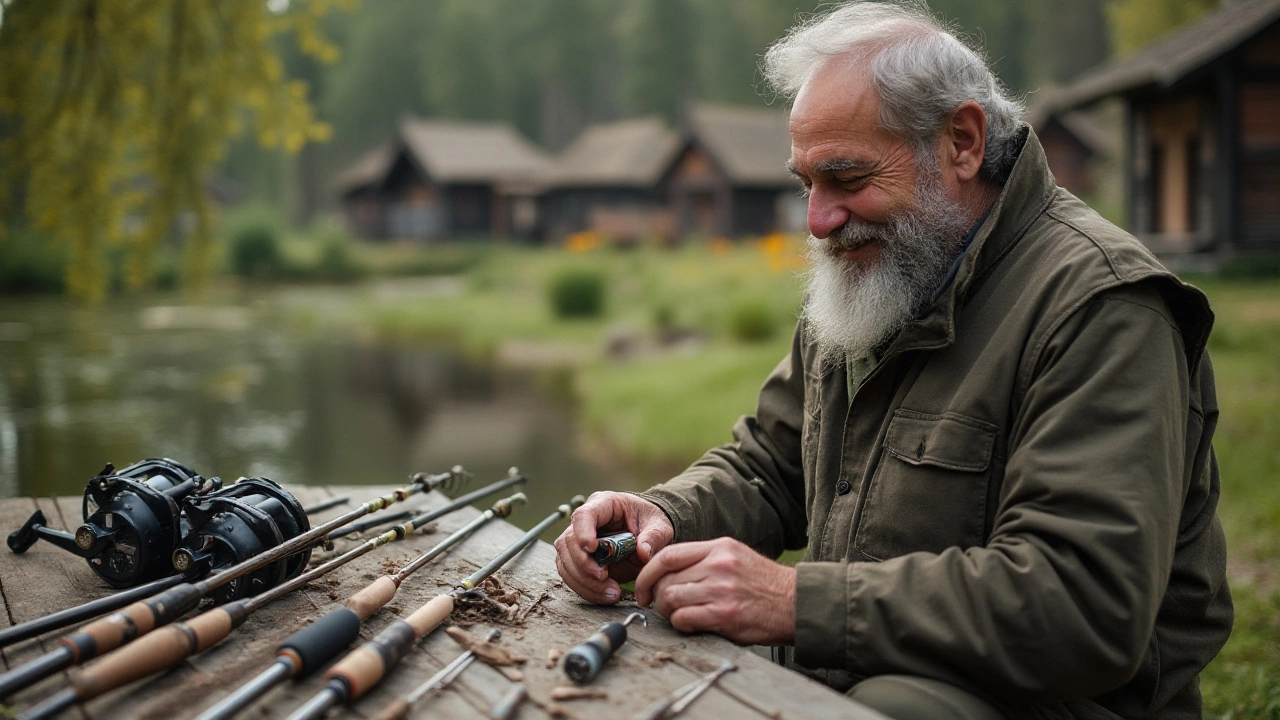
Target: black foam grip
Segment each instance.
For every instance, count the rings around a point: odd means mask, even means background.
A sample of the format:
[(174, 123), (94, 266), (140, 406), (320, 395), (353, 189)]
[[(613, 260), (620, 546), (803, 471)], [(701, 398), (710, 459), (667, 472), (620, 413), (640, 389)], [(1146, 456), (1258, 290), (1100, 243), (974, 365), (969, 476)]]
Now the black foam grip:
[(599, 630), (609, 639), (612, 649), (615, 651), (627, 641), (627, 628), (622, 623), (616, 622), (611, 622), (603, 625)]
[(279, 647), (279, 651), (290, 650), (296, 653), (303, 663), (294, 677), (304, 677), (334, 658), (358, 638), (361, 625), (360, 618), (350, 609), (343, 607), (334, 610), (287, 638)]

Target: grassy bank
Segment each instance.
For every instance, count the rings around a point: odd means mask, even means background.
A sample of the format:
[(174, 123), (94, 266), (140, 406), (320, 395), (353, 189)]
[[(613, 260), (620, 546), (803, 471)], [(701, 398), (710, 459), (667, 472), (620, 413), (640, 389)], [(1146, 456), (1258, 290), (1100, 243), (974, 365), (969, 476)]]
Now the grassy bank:
[[(751, 411), (761, 380), (785, 354), (801, 295), (796, 241), (713, 245), (677, 250), (594, 250), (586, 253), (495, 247), (469, 270), (452, 294), (414, 303), (381, 303), (370, 311), (375, 331), (404, 338), (451, 337), (477, 353), (501, 355), (504, 362), (567, 363), (577, 366), (573, 386), (591, 442), (639, 467), (655, 481), (687, 464), (708, 447), (728, 440), (730, 427), (739, 415)], [(1224, 485), (1219, 510), (1228, 538), (1232, 587), (1237, 607), (1237, 627), (1229, 643), (1202, 678), (1207, 717), (1280, 718), (1280, 544), (1280, 282), (1230, 281), (1205, 277), (1196, 281), (1210, 295), (1218, 318), (1210, 344), (1222, 412), (1215, 442)], [(599, 315), (566, 319), (552, 313), (547, 289), (566, 268), (604, 277), (605, 301)], [(770, 331), (757, 336), (743, 331), (742, 316), (762, 315)], [(666, 346), (654, 343), (662, 336), (689, 339)], [(609, 347), (638, 346), (631, 353), (611, 353)]]

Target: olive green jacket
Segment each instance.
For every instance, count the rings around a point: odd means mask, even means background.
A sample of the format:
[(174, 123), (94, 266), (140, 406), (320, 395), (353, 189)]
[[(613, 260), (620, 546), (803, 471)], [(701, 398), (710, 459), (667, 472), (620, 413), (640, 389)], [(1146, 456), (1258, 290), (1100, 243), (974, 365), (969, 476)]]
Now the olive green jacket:
[(898, 335), (850, 396), (845, 368), (825, 364), (800, 322), (791, 352), (764, 382), (755, 415), (743, 417), (734, 428), (735, 442), (712, 450), (683, 474), (643, 494), (669, 514), (679, 542), (732, 535), (767, 555), (808, 545), (805, 561), (797, 564), (795, 660), (808, 668), (829, 668), (833, 686), (876, 674), (907, 673), (948, 681), (987, 696), (1015, 717), (1200, 717), (1199, 673), (1226, 641), (1234, 617), (1225, 576), (1225, 537), (1215, 514), (1220, 482), (1210, 441), (1219, 413), (1206, 343), (1213, 317), (1204, 296), (1169, 273), (1141, 244), (1056, 186), (1037, 138), (1030, 132), (1010, 177), (963, 259), (955, 279), (934, 306)]

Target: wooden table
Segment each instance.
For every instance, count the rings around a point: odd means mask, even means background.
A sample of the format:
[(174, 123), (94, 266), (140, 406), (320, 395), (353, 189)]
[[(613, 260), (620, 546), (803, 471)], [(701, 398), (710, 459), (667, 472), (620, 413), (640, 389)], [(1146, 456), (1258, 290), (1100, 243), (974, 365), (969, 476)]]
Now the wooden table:
[[(883, 718), (833, 690), (780, 667), (715, 635), (681, 635), (656, 613), (646, 610), (648, 628), (632, 623), (629, 640), (590, 687), (606, 690), (608, 698), (558, 702), (570, 718), (629, 720), (654, 701), (729, 659), (739, 667), (688, 708), (682, 718)], [(438, 520), (438, 530), (383, 547), (261, 609), (225, 641), (168, 672), (114, 691), (63, 716), (93, 719), (190, 718), (269, 665), (279, 641), (341, 603), (368, 582), (417, 556), (479, 513), (470, 507)], [(606, 621), (620, 620), (635, 609), (633, 602), (611, 607), (588, 605), (558, 580), (552, 546), (539, 541), (497, 573), (521, 594), (521, 612), (530, 612), (523, 625), (502, 626), (500, 645), (530, 658), (520, 669), (533, 702), (524, 705), (518, 718), (546, 718), (551, 688), (571, 685), (560, 667), (547, 667), (549, 650), (562, 654)], [(107, 594), (109, 589), (80, 559), (41, 541), (21, 556), (0, 549), (0, 587), (8, 626)], [(405, 581), (395, 599), (366, 622), (361, 635), (367, 640), (399, 614), (406, 614), (475, 570), (524, 533), (516, 526), (497, 520)], [(373, 717), (394, 698), (406, 694), (462, 651), (442, 630), (425, 637), (379, 687), (348, 709), (331, 711), (329, 717)], [(446, 691), (417, 703), (410, 717), (481, 718), (513, 685), (501, 670), (476, 662)], [(0, 499), (0, 530), (6, 535), (21, 526), (36, 508), (43, 510), (51, 525), (73, 530), (81, 521), (78, 498)], [(239, 716), (245, 718), (282, 718), (322, 687), (321, 672), (301, 682), (278, 686)], [(0, 655), (7, 670), (56, 647), (61, 631), (5, 648)], [(366, 487), (291, 488), (304, 504), (343, 494), (360, 503), (389, 489)], [(9, 699), (11, 709), (27, 706), (66, 686), (69, 674), (59, 673)], [(405, 503), (413, 507), (438, 507), (446, 502), (436, 493)], [(517, 509), (514, 521), (526, 528), (541, 520)], [(350, 511), (348, 505), (317, 514), (320, 521)], [(468, 630), (480, 638), (489, 627), (479, 624)], [(351, 547), (350, 541), (339, 541), (337, 551)]]

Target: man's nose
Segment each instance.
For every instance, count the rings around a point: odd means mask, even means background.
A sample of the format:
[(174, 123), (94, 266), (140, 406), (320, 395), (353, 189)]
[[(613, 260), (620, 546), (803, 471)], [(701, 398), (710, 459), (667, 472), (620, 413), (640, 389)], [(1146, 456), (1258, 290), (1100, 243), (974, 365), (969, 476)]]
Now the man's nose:
[(811, 190), (808, 202), (807, 220), (809, 232), (818, 239), (825, 239), (834, 231), (843, 225), (850, 219), (851, 215), (849, 211), (841, 206), (835, 194), (821, 189), (816, 184)]

